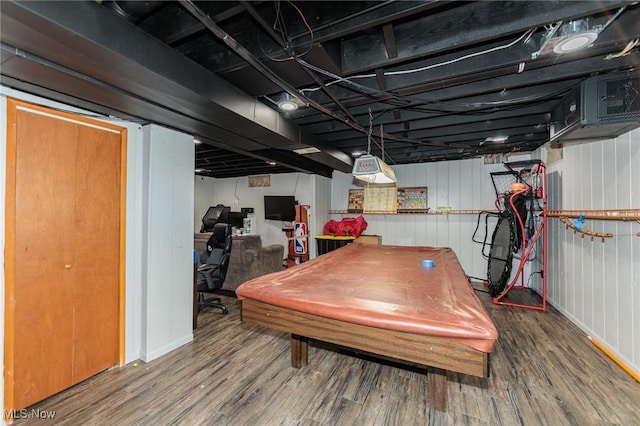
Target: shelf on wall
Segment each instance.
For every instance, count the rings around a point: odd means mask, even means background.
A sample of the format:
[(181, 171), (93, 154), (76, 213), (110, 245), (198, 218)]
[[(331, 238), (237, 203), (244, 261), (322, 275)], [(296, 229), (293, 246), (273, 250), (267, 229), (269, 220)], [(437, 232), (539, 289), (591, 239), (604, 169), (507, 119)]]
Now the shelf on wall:
[(584, 219), (599, 220), (635, 221), (640, 220), (640, 209), (614, 209), (610, 210), (549, 210), (547, 214), (548, 217), (578, 218), (581, 214)]
[(603, 243), (605, 242), (605, 238), (611, 238), (615, 235), (611, 233), (600, 233), (588, 230), (576, 228), (575, 224), (569, 220), (564, 217), (559, 217), (562, 223), (564, 223), (567, 229), (572, 228), (574, 233), (578, 233), (582, 234), (582, 239), (586, 235), (591, 237), (592, 242), (595, 237), (600, 238)]
[[(449, 215), (453, 214), (458, 215), (475, 215), (488, 212), (485, 210), (449, 210), (445, 212), (431, 211), (429, 209), (425, 210), (409, 210), (403, 211), (399, 210), (395, 213), (391, 213), (382, 211), (374, 211), (340, 210), (330, 210), (329, 213), (332, 214), (356, 214), (379, 215), (413, 215), (417, 214), (426, 215)], [(495, 213), (493, 210), (491, 213)]]

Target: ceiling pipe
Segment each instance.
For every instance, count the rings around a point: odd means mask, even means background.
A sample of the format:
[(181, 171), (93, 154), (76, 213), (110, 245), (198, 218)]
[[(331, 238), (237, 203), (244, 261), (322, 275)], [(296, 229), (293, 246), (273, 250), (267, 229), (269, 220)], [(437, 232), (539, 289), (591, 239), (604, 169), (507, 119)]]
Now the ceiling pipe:
[(366, 130), (356, 122), (352, 122), (348, 119), (337, 114), (313, 100), (300, 93), (295, 87), (283, 80), (271, 70), (261, 63), (254, 55), (241, 45), (230, 35), (223, 30), (203, 11), (190, 0), (180, 0), (180, 3), (212, 32), (215, 36), (219, 38), (232, 50), (269, 80), (291, 95), (300, 99), (306, 104), (331, 117), (344, 122), (355, 129), (366, 133)]
[[(305, 66), (300, 63), (301, 62), (292, 56), (291, 60), (295, 60), (296, 64), (314, 81), (329, 98), (333, 101), (335, 105), (341, 109), (351, 122), (357, 122), (357, 120), (339, 98), (334, 95), (327, 87), (321, 79), (315, 73)], [(269, 36), (281, 47), (284, 52), (288, 54), (285, 41), (276, 33), (260, 15), (254, 7), (249, 4), (246, 0), (240, 0), (240, 4), (245, 8)], [(391, 163), (394, 164), (397, 163), (390, 157)], [(382, 134), (376, 136), (383, 138)], [(376, 145), (380, 148), (376, 141)], [(278, 104), (281, 110), (280, 104)]]
[[(271, 28), (255, 9), (254, 7), (249, 4), (246, 0), (241, 0), (240, 3), (246, 9), (269, 36), (288, 54), (286, 50), (286, 44), (282, 38)], [(315, 73), (303, 66), (299, 66), (323, 91), (345, 114), (349, 119), (355, 122), (356, 118), (352, 115), (340, 100), (332, 93), (328, 89)]]
[[(336, 113), (317, 102), (300, 93), (296, 88), (285, 81), (259, 61), (254, 55), (241, 45), (229, 34), (222, 29), (203, 11), (190, 0), (180, 0), (180, 4), (196, 18), (217, 37), (223, 41), (228, 47), (269, 80), (291, 95), (296, 97), (320, 112), (344, 123), (356, 130), (364, 134), (368, 134), (368, 129), (358, 123)], [(403, 141), (411, 143), (421, 143), (421, 141), (417, 141), (405, 138), (400, 138), (389, 134), (385, 134), (385, 138), (399, 141)], [(380, 137), (380, 133), (374, 132), (375, 136)]]
[(142, 2), (134, 1), (110, 1), (96, 0), (96, 3), (100, 4), (109, 8), (116, 12), (116, 13), (132, 23), (137, 24), (143, 19), (159, 8), (165, 6), (165, 2), (161, 1), (146, 1)]

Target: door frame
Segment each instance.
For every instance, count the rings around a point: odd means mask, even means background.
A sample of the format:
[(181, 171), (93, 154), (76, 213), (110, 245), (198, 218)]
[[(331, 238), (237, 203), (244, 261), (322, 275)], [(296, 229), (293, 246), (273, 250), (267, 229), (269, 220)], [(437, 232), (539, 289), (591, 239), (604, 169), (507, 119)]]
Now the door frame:
[(125, 283), (126, 214), (127, 129), (113, 124), (75, 114), (60, 111), (12, 98), (7, 98), (6, 134), (5, 225), (4, 276), (5, 282), (4, 319), (4, 413), (10, 413), (14, 408), (14, 364), (15, 336), (14, 332), (15, 304), (15, 212), (16, 197), (17, 111), (23, 110), (57, 119), (115, 132), (120, 135), (120, 198), (119, 221), (120, 225), (119, 240), (119, 271), (118, 322), (119, 336), (118, 340), (119, 366), (123, 366), (125, 362)]

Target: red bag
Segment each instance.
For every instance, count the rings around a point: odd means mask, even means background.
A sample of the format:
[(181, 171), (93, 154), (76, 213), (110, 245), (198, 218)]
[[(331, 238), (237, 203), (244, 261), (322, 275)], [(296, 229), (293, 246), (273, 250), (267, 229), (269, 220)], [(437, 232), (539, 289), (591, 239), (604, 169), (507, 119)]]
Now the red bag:
[(356, 218), (343, 218), (341, 221), (331, 220), (324, 225), (323, 230), (324, 235), (339, 236), (348, 236), (359, 237), (366, 229), (368, 225), (364, 217), (361, 215)]

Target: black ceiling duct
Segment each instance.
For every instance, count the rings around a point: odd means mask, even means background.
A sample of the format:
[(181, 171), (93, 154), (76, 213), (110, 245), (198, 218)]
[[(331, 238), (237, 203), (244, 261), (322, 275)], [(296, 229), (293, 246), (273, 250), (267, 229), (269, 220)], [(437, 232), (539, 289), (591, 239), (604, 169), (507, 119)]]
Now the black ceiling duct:
[(97, 2), (115, 11), (119, 15), (131, 22), (137, 24), (159, 8), (163, 6), (163, 2), (159, 1), (99, 1)]

